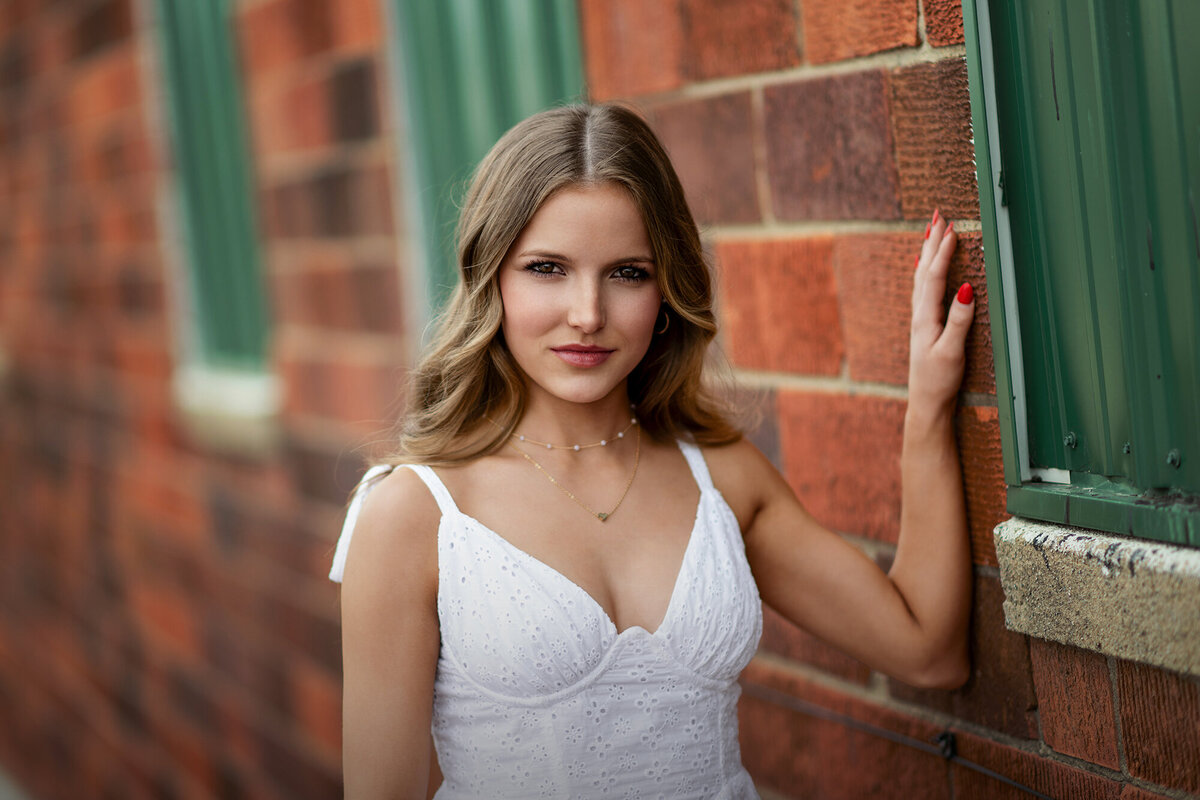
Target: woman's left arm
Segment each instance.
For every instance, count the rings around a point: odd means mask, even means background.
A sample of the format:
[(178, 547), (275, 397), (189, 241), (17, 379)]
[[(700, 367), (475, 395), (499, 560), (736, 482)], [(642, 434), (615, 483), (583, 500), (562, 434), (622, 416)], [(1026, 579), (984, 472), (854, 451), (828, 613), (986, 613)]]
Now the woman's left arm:
[(943, 219), (933, 220), (918, 260), (914, 281), (908, 404), (901, 457), (902, 507), (899, 541), (892, 569), (886, 574), (857, 548), (821, 526), (805, 510), (781, 476), (758, 453), (748, 454), (749, 446), (732, 448), (724, 458), (718, 455), (714, 477), (728, 482), (733, 507), (743, 524), (748, 556), (763, 598), (792, 621), (871, 666), (912, 684), (950, 688), (963, 684), (969, 674), (967, 635), (971, 598), (971, 563), (961, 474), (953, 422), (957, 394), (965, 368), (964, 343), (974, 312), (973, 299), (960, 291), (944, 316), (942, 306), (950, 258), (956, 245), (956, 235)]

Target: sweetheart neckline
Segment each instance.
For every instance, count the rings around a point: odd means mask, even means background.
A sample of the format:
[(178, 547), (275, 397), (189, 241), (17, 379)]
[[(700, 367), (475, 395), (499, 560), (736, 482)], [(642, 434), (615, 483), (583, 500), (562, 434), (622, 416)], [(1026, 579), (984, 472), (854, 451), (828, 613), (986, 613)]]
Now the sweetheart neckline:
[(692, 526), (688, 535), (688, 541), (679, 565), (664, 614), (653, 632), (640, 625), (632, 625), (620, 630), (610, 614), (592, 594), (560, 570), (538, 557), (519, 547), (477, 518), (455, 507), (454, 512), (496, 540), (519, 557), (539, 566), (570, 586), (589, 601), (592, 606), (599, 612), (617, 639), (634, 631), (641, 631), (653, 638), (659, 638), (671, 617), (672, 610), (676, 607), (684, 572), (687, 567), (690, 554), (697, 539), (697, 533), (702, 517), (702, 507), (708, 490), (703, 486), (699, 486), (700, 493)]

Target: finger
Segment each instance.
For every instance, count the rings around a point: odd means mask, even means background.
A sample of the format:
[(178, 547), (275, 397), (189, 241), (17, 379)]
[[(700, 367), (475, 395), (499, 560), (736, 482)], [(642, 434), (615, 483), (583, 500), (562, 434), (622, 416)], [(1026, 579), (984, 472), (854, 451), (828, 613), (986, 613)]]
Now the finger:
[(950, 260), (957, 243), (957, 236), (952, 223), (948, 223), (944, 228), (934, 250), (925, 267), (920, 270), (922, 274), (914, 298), (913, 319), (914, 325), (940, 325), (943, 317), (943, 310), (942, 306)]
[(952, 301), (947, 315), (946, 324), (938, 343), (942, 347), (961, 353), (965, 345), (965, 341), (973, 321), (975, 308), (975, 301), (972, 283), (966, 282), (961, 285)]

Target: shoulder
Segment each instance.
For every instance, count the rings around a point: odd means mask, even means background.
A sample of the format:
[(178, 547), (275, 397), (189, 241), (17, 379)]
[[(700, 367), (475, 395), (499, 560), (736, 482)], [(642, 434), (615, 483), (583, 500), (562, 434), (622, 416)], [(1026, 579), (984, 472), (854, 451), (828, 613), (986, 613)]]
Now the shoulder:
[(747, 530), (760, 509), (781, 491), (787, 492), (787, 484), (772, 463), (753, 443), (744, 437), (730, 444), (714, 446), (703, 446), (702, 451), (714, 484), (734, 512), (743, 531)]
[(440, 523), (441, 512), (429, 489), (412, 469), (395, 468), (388, 474), (364, 484), (359, 491), (363, 493), (362, 504), (354, 524), (353, 539), (346, 560), (344, 587), (374, 587), (404, 582), (396, 579), (404, 577), (426, 587), (431, 584), (436, 588), (437, 564), (437, 530)]

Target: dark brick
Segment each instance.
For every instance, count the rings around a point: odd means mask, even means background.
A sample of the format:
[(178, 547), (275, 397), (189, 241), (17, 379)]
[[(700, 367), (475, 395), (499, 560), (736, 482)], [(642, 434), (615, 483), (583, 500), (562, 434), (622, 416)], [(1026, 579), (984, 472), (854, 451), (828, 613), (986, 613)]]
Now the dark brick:
[(379, 133), (379, 119), (375, 70), (373, 61), (369, 57), (340, 64), (330, 78), (331, 116), (329, 124), (336, 140), (341, 142), (362, 140), (373, 137)]
[(298, 800), (316, 800), (341, 796), (343, 791), (341, 775), (324, 765), (304, 756), (292, 742), (283, 740), (274, 732), (260, 731), (256, 743), (265, 770), (278, 785), (284, 796)]
[(764, 606), (764, 624), (761, 648), (800, 663), (805, 663), (854, 683), (866, 685), (869, 680), (871, 672), (867, 666), (793, 625), (771, 608)]
[(1117, 683), (1122, 742), (1129, 774), (1162, 786), (1200, 794), (1200, 739), (1195, 735), (1200, 721), (1200, 679), (1126, 661), (1117, 661)]
[(364, 469), (360, 460), (342, 451), (325, 448), (292, 437), (288, 439), (286, 460), (293, 484), (300, 493), (309, 498), (322, 500), (340, 506), (347, 502), (351, 491), (357, 483)]
[(288, 17), (292, 24), (295, 38), (299, 44), (301, 53), (310, 56), (327, 51), (334, 44), (334, 30), (332, 12), (333, 4), (325, 0), (286, 0)]
[(947, 219), (978, 219), (979, 211), (971, 123), (971, 112), (965, 59), (957, 57), (936, 62), (919, 64), (897, 70), (891, 75), (892, 113), (903, 215), (910, 219), (928, 219), (936, 207)]
[(1099, 654), (1044, 640), (1030, 639), (1030, 651), (1044, 741), (1056, 751), (1119, 771), (1115, 713), (1113, 703), (1113, 691), (1107, 659)]
[(894, 543), (898, 535), (901, 499), (899, 462), (905, 407), (903, 401), (876, 397), (840, 395), (779, 390), (777, 397), (785, 476), (809, 512), (824, 525), (841, 532)]
[(843, 349), (829, 237), (776, 240), (721, 240), (716, 247), (721, 293), (721, 311), (727, 348), (734, 363), (746, 368), (812, 374), (836, 375), (840, 371)]
[(945, 763), (939, 756), (897, 743), (881, 736), (822, 718), (826, 712), (844, 715), (859, 723), (924, 744), (930, 742), (939, 730), (932, 724), (843, 694), (755, 660), (742, 675), (743, 694), (739, 706), (742, 757), (758, 788), (784, 792), (791, 796), (853, 800), (860, 798), (933, 799), (951, 797)]
[(752, 3), (732, 3), (727, 0), (690, 0), (679, 5), (687, 38), (684, 54), (685, 73), (692, 81), (790, 68), (800, 63), (797, 33), (797, 22), (794, 3), (789, 0), (769, 0)]
[(971, 677), (963, 687), (953, 692), (915, 689), (893, 679), (889, 679), (889, 692), (893, 697), (932, 708), (1018, 738), (1031, 739), (1037, 736), (1036, 706), (1037, 701), (1033, 683), (1028, 642), (1025, 636), (1006, 630), (1003, 613), (1003, 592), (998, 579), (976, 574), (970, 631)]
[(215, 732), (218, 716), (211, 698), (200, 680), (182, 668), (176, 666), (167, 668), (167, 685), (170, 702), (174, 708), (200, 730), (210, 733)]
[(77, 58), (86, 58), (115, 43), (129, 38), (132, 32), (132, 18), (129, 0), (100, 0), (78, 18), (75, 28), (75, 53)]
[[(1118, 800), (1121, 789), (1121, 783), (1043, 757), (1037, 754), (1026, 752), (961, 731), (956, 733), (958, 755), (962, 758), (984, 767), (1056, 800)], [(1031, 795), (961, 764), (952, 765), (956, 798), (986, 798), (990, 800), (1027, 800)]]
[(895, 219), (901, 215), (889, 117), (887, 78), (883, 72), (872, 71), (807, 80), (764, 89), (767, 167), (775, 216), (788, 220), (819, 219)]
[(935, 47), (964, 43), (963, 19), (960, 0), (923, 0), (927, 43)]
[(751, 114), (751, 100), (748, 91), (656, 107), (649, 113), (649, 120), (668, 152), (683, 185), (690, 205), (698, 221), (709, 223), (742, 223), (759, 221), (761, 216), (757, 195)]
[(805, 0), (800, 4), (802, 9), (806, 60), (812, 63), (824, 63), (843, 60), (853, 57), (918, 44), (917, 15), (917, 3), (912, 0)]

